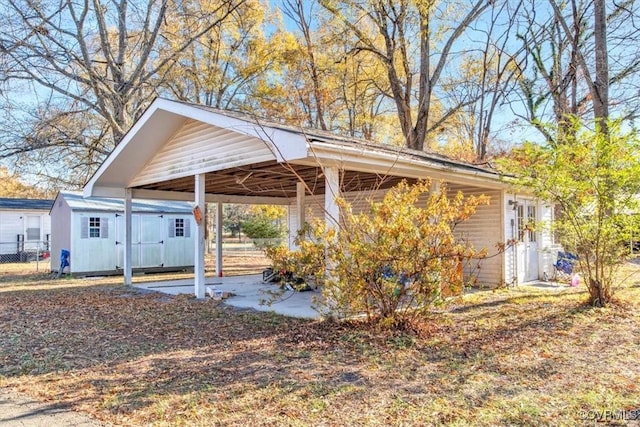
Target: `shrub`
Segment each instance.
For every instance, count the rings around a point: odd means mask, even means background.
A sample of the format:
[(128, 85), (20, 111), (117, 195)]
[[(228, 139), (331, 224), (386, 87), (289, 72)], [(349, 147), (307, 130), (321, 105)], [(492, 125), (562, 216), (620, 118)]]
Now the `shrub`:
[(402, 327), (407, 325), (433, 305), (442, 302), (447, 296), (459, 294), (463, 289), (462, 264), (470, 259), (484, 257), (486, 250), (479, 251), (455, 236), (455, 227), (475, 213), (477, 206), (488, 203), (489, 199), (485, 196), (464, 197), (462, 193), (448, 198), (446, 185), (442, 184), (439, 191), (430, 193), (431, 183), (427, 180), (409, 186), (405, 181), (388, 191), (381, 202), (370, 201), (368, 209), (360, 213), (353, 213), (350, 205), (343, 199), (337, 199), (341, 209), (340, 226), (328, 228), (322, 220), (310, 223), (307, 239), (299, 238), (297, 251), (280, 251), (280, 263), (283, 268), (293, 269), (297, 275), (312, 272), (323, 279), (323, 309), (329, 314), (341, 317), (363, 314), (370, 320), (391, 327)]

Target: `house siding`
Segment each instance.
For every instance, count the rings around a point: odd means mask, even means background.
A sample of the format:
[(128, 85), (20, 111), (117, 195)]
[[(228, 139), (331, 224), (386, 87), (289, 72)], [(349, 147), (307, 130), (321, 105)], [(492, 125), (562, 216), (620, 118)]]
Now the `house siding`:
[(51, 253), (50, 262), (52, 271), (58, 271), (61, 262), (60, 257), (62, 249), (68, 250), (74, 254), (74, 249), (71, 245), (72, 226), (71, 219), (72, 212), (70, 207), (63, 197), (57, 197), (51, 211), (51, 224), (52, 228), (55, 232), (51, 240)]
[[(272, 160), (276, 158), (267, 144), (256, 138), (237, 133), (232, 130), (217, 128), (208, 124), (192, 120), (188, 120), (164, 146), (138, 175), (131, 186), (139, 185), (219, 170), (221, 165), (228, 168)], [(251, 152), (251, 156), (246, 155)]]
[[(497, 254), (495, 244), (503, 241), (502, 226), (502, 220), (498, 220), (502, 214), (502, 194), (500, 190), (490, 190), (454, 185), (448, 185), (449, 195), (453, 196), (460, 190), (466, 195), (479, 195), (484, 194), (490, 197), (490, 204), (486, 206), (480, 206), (475, 214), (469, 220), (457, 225), (456, 234), (470, 243), (477, 249), (486, 248), (492, 256), (466, 267), (465, 272), (467, 276), (475, 278), (478, 285), (495, 287), (501, 284), (504, 280), (503, 270), (504, 254)], [(385, 189), (374, 192), (354, 193), (345, 194), (345, 198), (351, 203), (352, 212), (356, 214), (368, 210), (370, 200), (379, 201), (384, 197)], [(305, 200), (306, 204), (306, 217), (307, 222), (313, 218), (324, 218), (323, 204), (325, 196), (307, 196)], [(294, 202), (289, 210), (289, 248), (295, 248), (294, 240), (298, 229), (297, 218), (297, 209)]]
[(503, 270), (504, 254), (498, 252), (496, 244), (503, 242), (502, 225), (502, 194), (500, 190), (492, 190), (454, 185), (448, 185), (449, 196), (454, 197), (459, 190), (466, 196), (476, 196), (485, 195), (490, 198), (489, 204), (478, 207), (476, 213), (456, 227), (456, 234), (461, 238), (469, 242), (476, 250), (487, 249), (488, 257), (479, 261), (474, 261), (465, 267), (465, 275), (475, 278), (477, 285), (483, 286), (494, 287), (501, 285), (504, 281)]
[[(0, 254), (17, 254), (18, 250), (17, 236), (22, 235), (24, 239), (24, 245), (22, 249), (26, 251), (41, 251), (47, 249), (46, 246), (47, 235), (51, 234), (51, 225), (48, 212), (29, 210), (8, 210), (6, 211), (0, 211)], [(33, 217), (39, 228), (40, 232), (37, 239), (28, 239), (27, 229), (30, 217)]]

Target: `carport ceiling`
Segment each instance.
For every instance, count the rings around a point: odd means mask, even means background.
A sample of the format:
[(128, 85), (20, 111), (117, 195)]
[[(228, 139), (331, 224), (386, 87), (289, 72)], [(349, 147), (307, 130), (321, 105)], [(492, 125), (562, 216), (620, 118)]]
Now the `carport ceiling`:
[[(307, 189), (307, 194), (319, 195), (325, 193), (325, 180), (321, 168), (313, 166), (305, 166), (279, 163), (272, 161), (218, 171), (205, 173), (205, 192), (209, 194), (243, 196), (281, 197), (296, 198), (296, 185), (301, 178), (305, 182)], [(342, 171), (340, 176), (342, 192), (359, 191), (364, 191), (376, 189), (388, 189), (398, 184), (404, 178), (393, 176), (384, 176), (371, 173), (352, 171)], [(194, 191), (194, 180), (192, 176), (176, 179), (135, 187), (141, 189), (183, 192), (190, 193)], [(409, 183), (415, 181), (408, 178)]]

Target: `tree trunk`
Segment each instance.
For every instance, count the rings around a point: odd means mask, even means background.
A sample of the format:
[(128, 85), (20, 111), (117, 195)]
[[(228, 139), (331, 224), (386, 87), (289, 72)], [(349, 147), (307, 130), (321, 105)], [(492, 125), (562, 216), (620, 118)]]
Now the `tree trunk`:
[(608, 123), (609, 111), (608, 107), (609, 101), (609, 78), (608, 59), (606, 19), (605, 0), (594, 0), (594, 31), (595, 53), (595, 91), (593, 99), (595, 122), (600, 126), (600, 130), (606, 136), (608, 136)]
[(604, 307), (608, 306), (611, 301), (611, 297), (610, 293), (606, 287), (602, 285), (600, 281), (596, 279), (590, 278), (589, 281), (589, 292), (590, 296), (589, 300), (589, 304), (595, 307)]

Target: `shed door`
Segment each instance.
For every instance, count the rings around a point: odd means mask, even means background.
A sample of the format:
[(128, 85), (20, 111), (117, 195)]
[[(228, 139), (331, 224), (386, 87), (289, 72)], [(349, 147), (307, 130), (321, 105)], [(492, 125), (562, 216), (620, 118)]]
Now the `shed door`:
[(517, 216), (516, 220), (517, 224), (518, 239), (517, 250), (518, 261), (517, 265), (519, 282), (525, 282), (539, 279), (538, 262), (538, 252), (537, 233), (535, 230), (535, 226), (538, 220), (537, 205), (534, 201), (523, 201), (517, 207)]
[[(132, 268), (142, 268), (163, 266), (164, 262), (162, 216), (154, 215), (132, 215)], [(116, 220), (117, 234), (117, 242), (116, 247), (118, 259), (118, 267), (123, 269), (124, 265), (125, 231), (125, 219), (123, 215), (118, 215)]]
[[(125, 219), (123, 215), (117, 213), (116, 218), (116, 244), (117, 266), (119, 268), (124, 268), (125, 235)], [(136, 268), (140, 266), (140, 241), (139, 243), (140, 227), (139, 225), (140, 215), (132, 215), (132, 267)]]
[(154, 215), (142, 215), (140, 218), (140, 267), (156, 267), (163, 266), (163, 220), (162, 216)]

